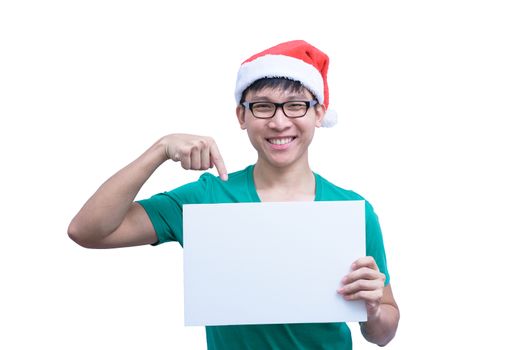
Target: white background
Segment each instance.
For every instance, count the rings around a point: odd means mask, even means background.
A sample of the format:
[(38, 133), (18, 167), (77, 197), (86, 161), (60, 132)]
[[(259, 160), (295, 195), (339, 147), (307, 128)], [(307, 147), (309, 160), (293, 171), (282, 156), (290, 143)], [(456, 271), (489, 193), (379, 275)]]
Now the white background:
[[(389, 349), (494, 348), (518, 348), (522, 311), (522, 266), (519, 238), (524, 234), (522, 198), (524, 194), (522, 161), (524, 102), (524, 10), (519, 1), (363, 1), (347, 3), (340, 1), (243, 1), (233, 4), (215, 1), (12, 1), (0, 4), (0, 132), (2, 217), (0, 255), (0, 348), (5, 349), (205, 349), (204, 328), (183, 327), (182, 249), (176, 244), (98, 251), (81, 248), (67, 238), (68, 222), (103, 181), (131, 161), (165, 133), (182, 132), (212, 135), (217, 141), (229, 171), (240, 170), (257, 159), (246, 136), (235, 123), (233, 89), (239, 64), (252, 54), (284, 40), (304, 38), (331, 56), (329, 78), (332, 108), (338, 111), (340, 122), (334, 129), (319, 129), (309, 155), (313, 169), (340, 186), (353, 189), (370, 200), (379, 215), (385, 238), (392, 285), (402, 313), (399, 331)], [(182, 171), (178, 164), (165, 164), (139, 193), (140, 199), (196, 179), (200, 173)], [(355, 349), (374, 349), (364, 341), (353, 323)]]

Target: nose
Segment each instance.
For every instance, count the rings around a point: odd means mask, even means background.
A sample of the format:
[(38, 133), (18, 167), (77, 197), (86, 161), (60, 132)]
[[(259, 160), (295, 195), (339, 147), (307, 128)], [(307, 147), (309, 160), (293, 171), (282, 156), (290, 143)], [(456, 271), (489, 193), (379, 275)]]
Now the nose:
[(278, 106), (274, 116), (270, 119), (270, 121), (268, 125), (269, 127), (275, 129), (280, 130), (288, 128), (292, 124), (290, 118), (286, 117), (283, 111), (282, 106), (279, 107)]

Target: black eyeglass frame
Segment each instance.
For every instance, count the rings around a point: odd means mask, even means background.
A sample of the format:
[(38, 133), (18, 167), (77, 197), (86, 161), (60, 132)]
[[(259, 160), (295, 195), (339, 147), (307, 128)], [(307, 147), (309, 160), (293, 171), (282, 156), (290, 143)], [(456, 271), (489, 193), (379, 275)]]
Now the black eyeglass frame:
[[(253, 102), (249, 102), (245, 101), (241, 103), (242, 106), (250, 110), (253, 116), (258, 119), (270, 119), (274, 117), (278, 108), (281, 108), (283, 112), (286, 117), (291, 119), (304, 117), (307, 113), (311, 107), (315, 106), (319, 102), (314, 99), (307, 101), (288, 101), (281, 103), (269, 102), (263, 101)], [(272, 116), (262, 117), (256, 116), (253, 110), (253, 106), (259, 103), (267, 104), (271, 104), (275, 107)], [(298, 102), (306, 104), (306, 108), (304, 114), (297, 116), (289, 116), (286, 112), (284, 106), (291, 103), (296, 103)]]

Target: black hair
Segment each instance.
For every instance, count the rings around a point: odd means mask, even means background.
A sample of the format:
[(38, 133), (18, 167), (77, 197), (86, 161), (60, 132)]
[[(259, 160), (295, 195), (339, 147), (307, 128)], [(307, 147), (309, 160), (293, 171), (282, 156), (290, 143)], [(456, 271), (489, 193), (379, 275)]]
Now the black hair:
[(256, 92), (268, 88), (275, 89), (279, 89), (296, 93), (297, 92), (301, 92), (305, 90), (309, 91), (302, 83), (298, 81), (285, 78), (262, 78), (257, 80), (244, 90), (241, 97), (240, 103), (244, 102), (246, 94), (250, 91)]

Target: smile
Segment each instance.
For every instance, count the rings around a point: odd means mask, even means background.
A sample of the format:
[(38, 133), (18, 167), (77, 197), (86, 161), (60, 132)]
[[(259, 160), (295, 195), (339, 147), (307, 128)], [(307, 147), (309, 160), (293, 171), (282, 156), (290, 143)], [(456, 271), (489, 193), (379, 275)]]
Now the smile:
[(275, 145), (282, 145), (287, 144), (291, 142), (296, 138), (294, 137), (288, 137), (284, 138), (273, 138), (267, 139), (268, 142)]

